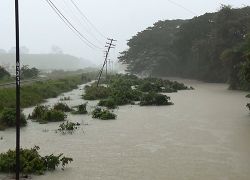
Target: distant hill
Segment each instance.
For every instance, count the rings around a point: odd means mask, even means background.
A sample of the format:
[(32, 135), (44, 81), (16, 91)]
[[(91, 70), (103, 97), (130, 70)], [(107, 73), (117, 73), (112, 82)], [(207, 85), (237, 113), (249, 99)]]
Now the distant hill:
[[(88, 67), (95, 67), (96, 65), (87, 60), (75, 57), (75, 56), (64, 54), (22, 54), (21, 57), (21, 64), (24, 65), (28, 65), (31, 67), (35, 67), (42, 70), (57, 70), (61, 69), (66, 70), (71, 70), (82, 69)], [(15, 54), (6, 54), (2, 53), (4, 54), (0, 54), (0, 65), (4, 66), (8, 69), (13, 70), (13, 66), (15, 66)]]

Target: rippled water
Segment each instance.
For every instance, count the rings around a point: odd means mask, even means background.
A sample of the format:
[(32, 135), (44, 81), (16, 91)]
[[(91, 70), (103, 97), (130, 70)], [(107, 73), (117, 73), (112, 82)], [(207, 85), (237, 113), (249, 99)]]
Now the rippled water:
[[(54, 133), (60, 123), (54, 123), (42, 125), (30, 121), (28, 126), (22, 129), (22, 147), (40, 146), (42, 154), (58, 153), (62, 152), (66, 155), (74, 158), (74, 162), (63, 171), (59, 170), (42, 176), (32, 177), (36, 180), (117, 180), (235, 180), (250, 180), (250, 116), (245, 106), (247, 102), (244, 92), (228, 91), (225, 84), (210, 84), (193, 81), (184, 82), (195, 87), (196, 91), (182, 91), (170, 95), (175, 105), (165, 107), (150, 107), (128, 106), (121, 107), (116, 111), (119, 119), (111, 121), (92, 120), (91, 116), (75, 116), (69, 115), (68, 120), (82, 123), (81, 128), (72, 135), (63, 135)], [(3, 138), (0, 142), (0, 153), (15, 147), (15, 130), (11, 129), (0, 133)], [(71, 96), (72, 100), (67, 102), (73, 106), (84, 102), (81, 98), (82, 90), (78, 89), (64, 95)], [(48, 104), (54, 104), (58, 99), (49, 99)], [(33, 108), (29, 108), (24, 110), (27, 115)], [(89, 106), (95, 105), (92, 101)]]

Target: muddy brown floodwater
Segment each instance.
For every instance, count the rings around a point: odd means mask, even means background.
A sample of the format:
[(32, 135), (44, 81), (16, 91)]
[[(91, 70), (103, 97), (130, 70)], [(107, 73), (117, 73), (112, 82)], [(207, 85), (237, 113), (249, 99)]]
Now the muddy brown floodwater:
[[(90, 116), (68, 116), (70, 121), (83, 123), (82, 127), (72, 135), (65, 135), (57, 134), (54, 130), (58, 128), (59, 123), (52, 123), (43, 125), (33, 122), (29, 122), (27, 127), (21, 130), (21, 137), (22, 146), (30, 148), (36, 145), (41, 146), (41, 154), (62, 153), (75, 159), (64, 171), (60, 170), (40, 176), (33, 176), (33, 180), (132, 180), (250, 180), (250, 116), (248, 111), (245, 107), (247, 101), (245, 92), (227, 90), (227, 84), (211, 84), (194, 81), (181, 80), (188, 85), (192, 85), (197, 90), (191, 91), (181, 91), (170, 95), (175, 106), (153, 107), (124, 106), (116, 110), (119, 119), (112, 121), (93, 120)], [(0, 153), (15, 147), (15, 129), (10, 129), (0, 133), (3, 138), (0, 142)], [(80, 98), (82, 86), (80, 88), (64, 95), (71, 96), (72, 100), (66, 102), (73, 106), (85, 102)], [(49, 99), (47, 104), (53, 104), (59, 101), (60, 97), (55, 99)], [(32, 107), (24, 110), (26, 114), (31, 113)], [(90, 108), (96, 102), (90, 102)]]

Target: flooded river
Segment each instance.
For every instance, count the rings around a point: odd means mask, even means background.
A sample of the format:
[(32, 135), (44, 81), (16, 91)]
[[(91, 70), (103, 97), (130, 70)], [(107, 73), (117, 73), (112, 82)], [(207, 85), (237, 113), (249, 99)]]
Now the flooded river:
[[(250, 180), (250, 115), (245, 107), (247, 101), (245, 92), (227, 91), (227, 85), (221, 84), (211, 84), (193, 81), (185, 81), (186, 84), (195, 87), (195, 91), (181, 91), (170, 95), (175, 106), (153, 107), (124, 106), (115, 111), (119, 119), (112, 121), (93, 120), (91, 116), (69, 115), (68, 120), (82, 123), (81, 128), (71, 135), (63, 135), (54, 132), (60, 123), (53, 123), (42, 125), (29, 121), (28, 126), (22, 129), (22, 146), (30, 148), (36, 145), (40, 146), (42, 155), (62, 152), (67, 156), (73, 157), (74, 161), (63, 171), (59, 170), (51, 173), (47, 173), (43, 176), (32, 176), (36, 180), (133, 180)], [(15, 130), (11, 129), (0, 133), (3, 138), (0, 142), (0, 153), (15, 147)], [(69, 96), (73, 99), (65, 102), (72, 106), (85, 102), (81, 98), (82, 86), (75, 90), (64, 95)], [(59, 101), (60, 97), (53, 99), (49, 99), (47, 104), (53, 104)], [(26, 114), (31, 113), (32, 107), (24, 110)], [(90, 102), (89, 108), (96, 102)]]

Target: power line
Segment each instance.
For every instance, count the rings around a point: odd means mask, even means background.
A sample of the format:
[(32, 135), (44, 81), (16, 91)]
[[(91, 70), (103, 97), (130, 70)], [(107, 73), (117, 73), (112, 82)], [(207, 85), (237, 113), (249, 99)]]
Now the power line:
[(193, 11), (187, 8), (180, 4), (175, 2), (176, 1), (170, 0), (166, 0), (173, 4), (183, 9), (196, 16), (198, 15)]
[(74, 6), (82, 16), (83, 19), (87, 21), (98, 34), (105, 39), (108, 38), (104, 35), (102, 34), (104, 33), (100, 33), (102, 32), (98, 30), (98, 27), (97, 29), (93, 23), (91, 23), (91, 21), (86, 17), (88, 16), (85, 16), (83, 12), (81, 10), (73, 0), (70, 0)]
[(86, 24), (88, 27), (88, 23), (87, 25), (85, 21), (83, 24), (82, 18), (80, 18), (78, 17), (76, 12), (75, 11), (74, 12), (75, 8), (73, 9), (69, 6), (66, 0), (63, 0), (63, 2), (66, 7), (75, 18), (78, 22), (81, 27), (83, 27), (84, 31), (85, 31), (100, 44), (104, 43), (98, 39), (93, 32), (90, 31), (92, 30), (84, 26)]
[(81, 38), (80, 39), (87, 45), (91, 48), (94, 49), (94, 48), (101, 49), (102, 49), (91, 42), (78, 30), (74, 27), (74, 26), (62, 13), (51, 0), (46, 0), (46, 1), (52, 9), (59, 17), (71, 30), (78, 34), (78, 38), (80, 36)]

